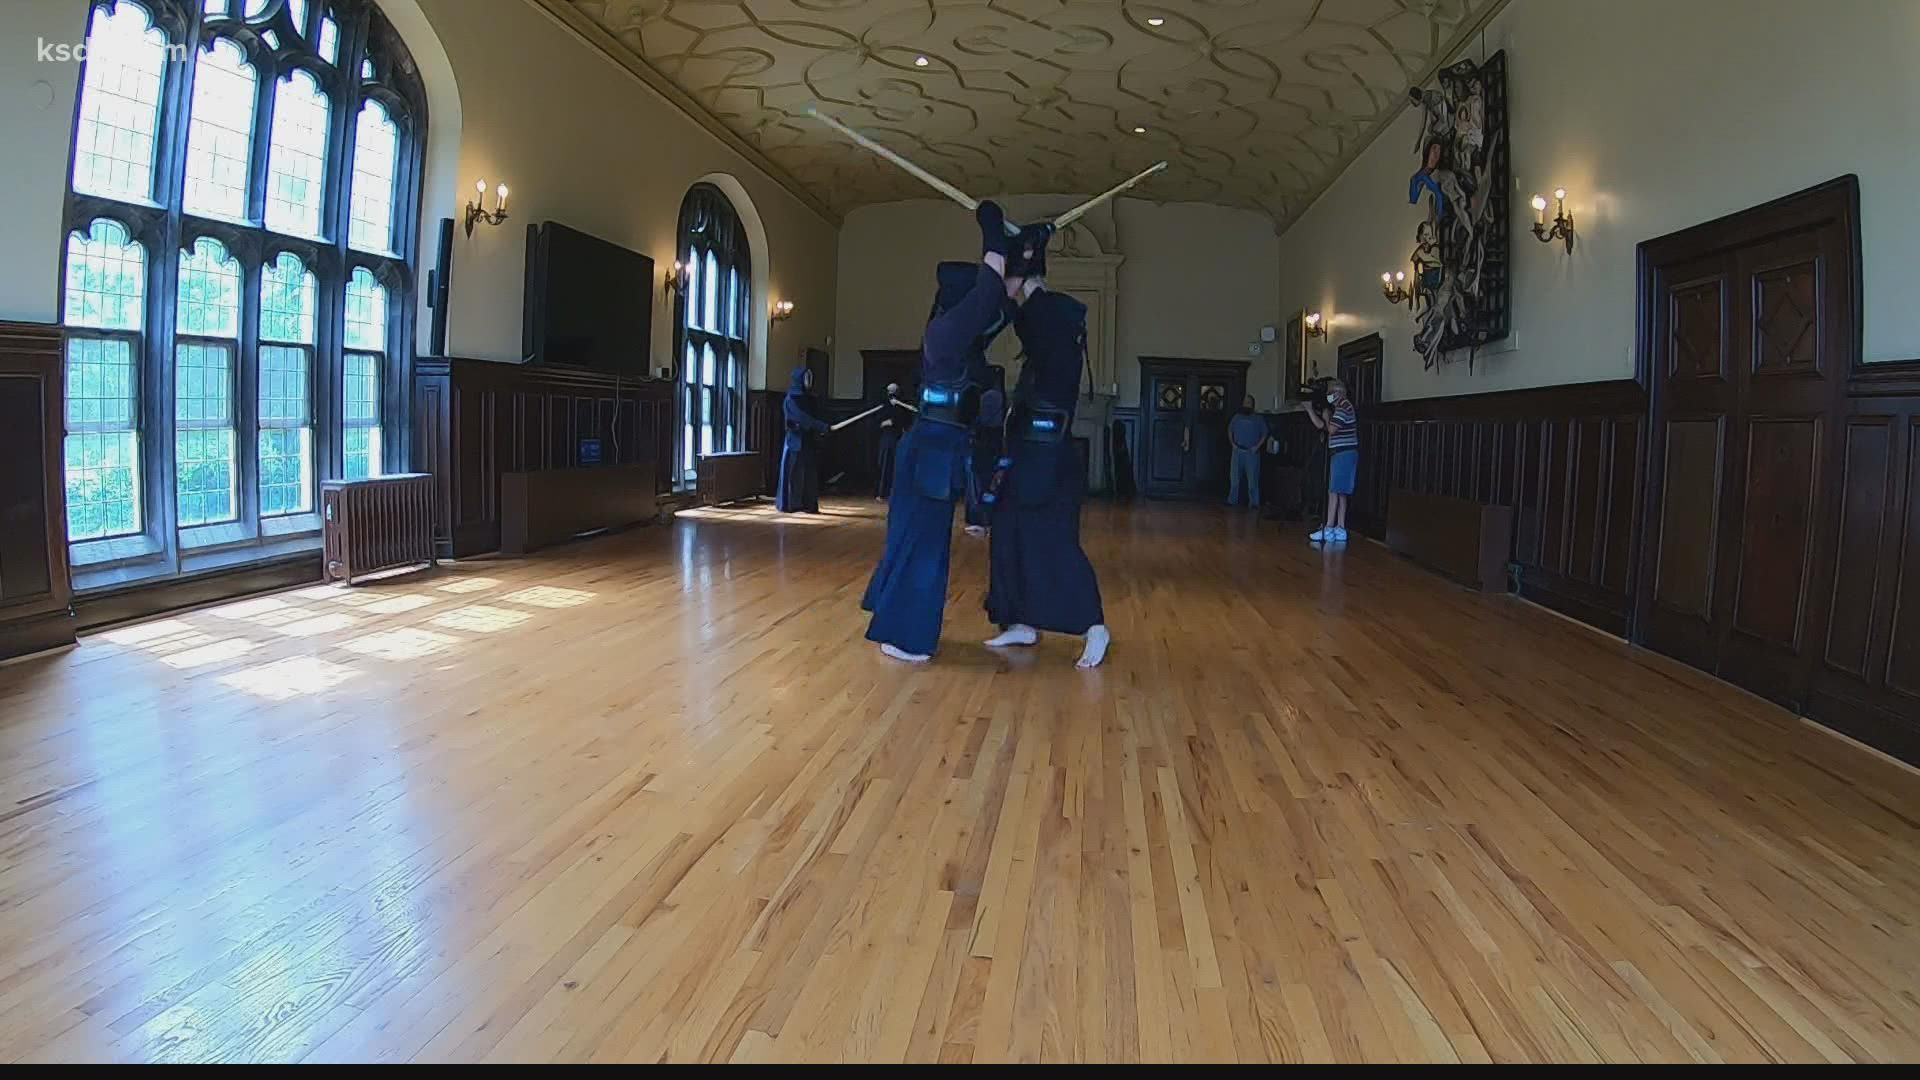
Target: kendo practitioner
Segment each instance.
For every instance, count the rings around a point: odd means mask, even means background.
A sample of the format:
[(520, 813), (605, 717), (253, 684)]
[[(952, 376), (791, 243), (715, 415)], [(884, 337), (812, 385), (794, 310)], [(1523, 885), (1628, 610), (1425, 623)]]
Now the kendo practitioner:
[[(1002, 208), (991, 201), (980, 203), (975, 215), (982, 232), (983, 257), (979, 264), (944, 262), (937, 267), (937, 292), (923, 340), (919, 417), (898, 449), (885, 548), (861, 604), (873, 616), (866, 634), (887, 656), (907, 662), (926, 662), (938, 646), (948, 585), (954, 503), (965, 497), (972, 431), (979, 414), (979, 399), (988, 381), (986, 349), (1009, 321), (1022, 280), (1007, 275), (1015, 240), (1005, 234)], [(1024, 231), (1018, 241), (1024, 251), (1029, 237)]]
[(811, 369), (802, 367), (792, 371), (788, 390), (782, 404), (785, 430), (776, 498), (777, 510), (787, 513), (815, 513), (819, 511), (817, 446), (819, 437), (831, 427), (814, 415)]
[(896, 383), (889, 383), (886, 388), (886, 398), (879, 413), (877, 463), (877, 498), (884, 502), (893, 489), (894, 466), (898, 445), (910, 422), (911, 413), (897, 402), (901, 387)]
[(989, 523), (985, 489), (1003, 451), (1003, 436), (1007, 412), (1006, 371), (1002, 365), (988, 365), (989, 384), (981, 396), (980, 412), (975, 424), (965, 509), (966, 532), (975, 536), (985, 535)]
[(1027, 264), (1026, 298), (1013, 322), (1026, 356), (1007, 426), (1007, 466), (995, 495), (990, 546), (990, 580), (986, 603), (987, 615), (1003, 632), (985, 643), (992, 648), (1037, 645), (1042, 630), (1085, 637), (1079, 668), (1101, 665), (1111, 641), (1094, 570), (1081, 545), (1079, 516), (1086, 478), (1069, 438), (1080, 387), (1086, 344), (1086, 306), (1071, 296), (1044, 289), (1044, 252)]

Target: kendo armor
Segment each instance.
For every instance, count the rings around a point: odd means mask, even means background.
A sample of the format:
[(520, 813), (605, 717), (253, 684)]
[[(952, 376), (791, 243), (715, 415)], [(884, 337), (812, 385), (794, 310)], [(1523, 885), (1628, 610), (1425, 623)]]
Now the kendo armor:
[[(969, 429), (979, 417), (981, 396), (985, 388), (970, 364), (944, 381), (926, 377), (920, 392), (920, 418)], [(977, 284), (979, 264), (947, 261), (937, 266), (937, 290), (929, 320), (948, 310), (967, 296)], [(999, 317), (976, 338), (971, 352), (982, 356), (1000, 331), (1007, 325), (1006, 304), (1001, 304)]]
[[(1071, 427), (1082, 366), (1076, 365), (1073, 386), (1040, 387), (1033, 376), (1037, 369), (1031, 362), (1023, 371), (1016, 393), (1015, 411), (1009, 434), (1026, 442), (1057, 443), (1066, 440)], [(1044, 293), (1030, 300), (1028, 304), (1057, 304), (1079, 309), (1080, 319), (1077, 325), (1059, 324), (1071, 338), (1071, 342), (1056, 342), (1064, 348), (1072, 348), (1084, 360), (1086, 345), (1084, 306), (1063, 294)], [(1053, 400), (1064, 395), (1066, 400)]]

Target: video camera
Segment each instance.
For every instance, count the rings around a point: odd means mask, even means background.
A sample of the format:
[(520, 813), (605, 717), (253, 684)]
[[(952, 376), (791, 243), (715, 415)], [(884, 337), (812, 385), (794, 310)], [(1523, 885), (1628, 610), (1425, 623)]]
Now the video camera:
[(1326, 404), (1330, 386), (1333, 380), (1332, 376), (1320, 376), (1298, 386), (1299, 398), (1315, 408)]

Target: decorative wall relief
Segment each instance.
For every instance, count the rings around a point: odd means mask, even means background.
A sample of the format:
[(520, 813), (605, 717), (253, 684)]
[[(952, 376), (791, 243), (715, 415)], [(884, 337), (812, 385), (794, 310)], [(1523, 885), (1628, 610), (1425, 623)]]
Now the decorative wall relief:
[(1409, 181), (1409, 203), (1427, 202), (1428, 214), (1416, 227), (1412, 256), (1417, 287), (1414, 309), (1418, 325), (1413, 344), (1428, 368), (1447, 360), (1447, 352), (1464, 349), (1470, 365), (1475, 348), (1505, 338), (1510, 330), (1509, 228), (1510, 177), (1507, 132), (1506, 60), (1504, 49), (1482, 62), (1464, 60), (1440, 71), (1436, 87), (1409, 89), (1409, 97), (1424, 117), (1418, 144), (1419, 167)]

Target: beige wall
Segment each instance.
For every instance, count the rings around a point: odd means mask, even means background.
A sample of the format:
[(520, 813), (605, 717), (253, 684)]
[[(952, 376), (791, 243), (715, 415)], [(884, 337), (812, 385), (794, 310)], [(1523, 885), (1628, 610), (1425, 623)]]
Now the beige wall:
[[(1470, 375), (1464, 363), (1426, 372), (1409, 346), (1413, 322), (1379, 295), (1379, 273), (1405, 266), (1415, 225), (1425, 214), (1405, 201), (1418, 119), (1404, 114), (1281, 239), (1280, 306), (1324, 309), (1333, 317), (1331, 343), (1313, 342), (1316, 357), (1331, 363), (1333, 344), (1379, 329), (1386, 341), (1386, 396), (1404, 398), (1629, 377), (1633, 371), (1637, 243), (1851, 172), (1858, 173), (1862, 190), (1865, 359), (1920, 357), (1920, 305), (1910, 300), (1920, 239), (1920, 65), (1920, 3), (1847, 0), (1814, 5), (1797, 0), (1515, 0), (1488, 28), (1485, 50), (1508, 49), (1514, 179), (1514, 340), (1507, 351), (1481, 354)], [(1573, 256), (1532, 240), (1527, 194), (1566, 186), (1580, 238)]]
[[(1138, 359), (1141, 355), (1254, 361), (1250, 376), (1263, 404), (1270, 403), (1274, 387), (1272, 354), (1250, 359), (1247, 347), (1276, 316), (1278, 242), (1268, 218), (1258, 213), (1202, 204), (1161, 204), (1121, 198), (1110, 214), (1088, 219), (1105, 247), (1126, 257), (1120, 269), (1116, 353), (1121, 403), (1134, 404), (1138, 394)], [(925, 199), (874, 205), (852, 211), (843, 225), (839, 256), (839, 303), (833, 364), (835, 396), (856, 396), (861, 389), (861, 349), (917, 349), (932, 294), (933, 265), (941, 259), (977, 259), (979, 235), (970, 215), (945, 200)], [(1052, 214), (1080, 200), (1075, 196), (1023, 195), (1003, 198), (1014, 217)]]
[[(672, 262), (678, 209), (687, 187), (704, 177), (726, 176), (744, 215), (758, 215), (766, 243), (754, 254), (761, 313), (775, 296), (796, 302), (794, 318), (765, 326), (755, 348), (754, 383), (760, 386), (768, 355), (782, 371), (803, 345), (823, 345), (832, 329), (837, 228), (625, 72), (524, 0), (387, 0), (381, 5), (407, 38), (433, 93), (422, 268), (430, 266), (434, 221), (458, 214), (478, 176), (511, 184), (510, 221), (496, 228), (480, 227), (471, 240), (456, 232), (449, 352), (482, 359), (517, 360), (521, 352), (525, 224), (553, 219), (652, 255), (663, 273)], [(2, 0), (0, 10), (0, 127), (8, 152), (0, 157), (0, 185), (13, 205), (0, 219), (0, 317), (47, 321), (57, 318), (60, 230), (79, 65), (47, 65), (35, 60), (35, 39), (78, 41), (85, 30), (83, 0)], [(655, 365), (665, 362), (670, 345), (670, 310), (657, 287), (648, 299), (655, 305)]]
[(38, 41), (76, 43), (84, 39), (87, 5), (69, 0), (0, 0), (0, 148), (0, 192), (5, 194), (6, 208), (0, 215), (0, 319), (52, 322), (58, 313), (58, 264), (79, 69), (78, 63), (43, 63), (36, 58)]

